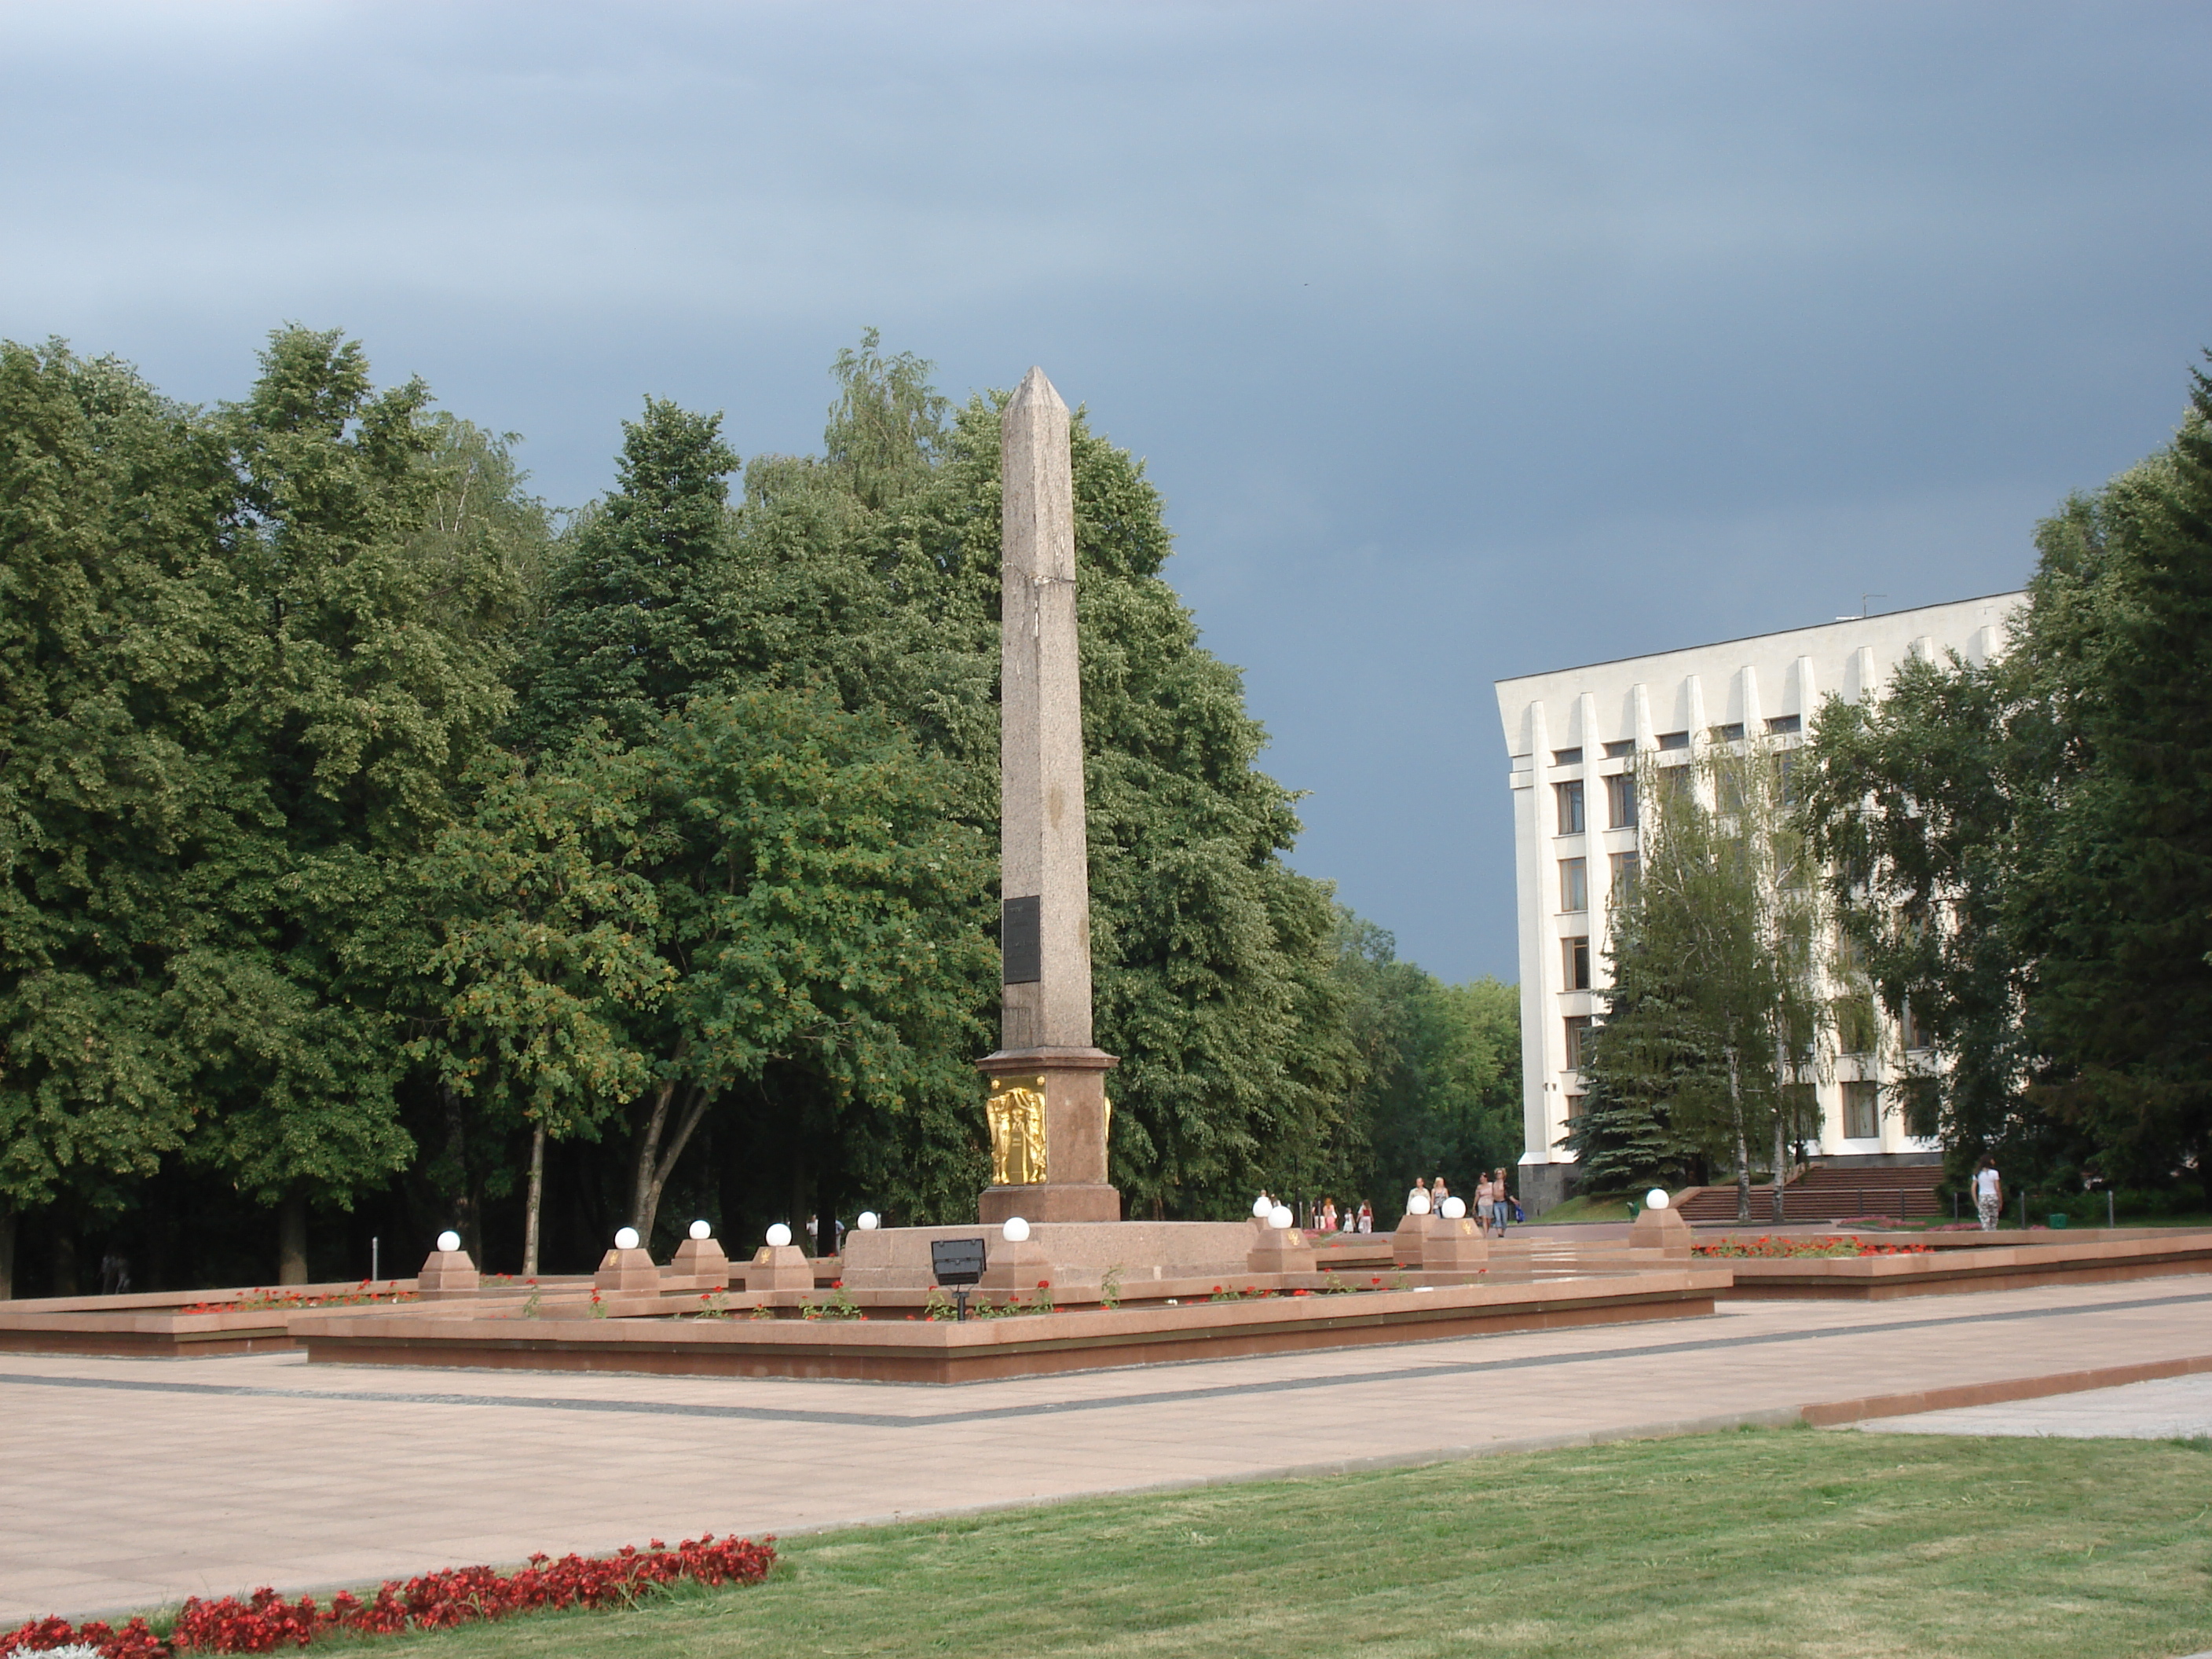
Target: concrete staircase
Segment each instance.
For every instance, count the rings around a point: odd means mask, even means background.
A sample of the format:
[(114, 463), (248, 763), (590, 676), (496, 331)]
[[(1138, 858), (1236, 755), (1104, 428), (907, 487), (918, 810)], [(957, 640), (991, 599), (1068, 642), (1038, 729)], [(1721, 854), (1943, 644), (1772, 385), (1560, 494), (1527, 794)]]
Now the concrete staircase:
[[(1936, 1191), (1942, 1172), (1940, 1165), (1863, 1166), (1814, 1164), (1784, 1186), (1785, 1223), (1826, 1223), (1840, 1218), (1876, 1215), (1923, 1221), (1949, 1214)], [(1737, 1188), (1732, 1184), (1687, 1189), (1674, 1199), (1674, 1206), (1692, 1224), (1734, 1222), (1737, 1215)], [(1752, 1225), (1772, 1224), (1771, 1186), (1762, 1184), (1752, 1189)]]

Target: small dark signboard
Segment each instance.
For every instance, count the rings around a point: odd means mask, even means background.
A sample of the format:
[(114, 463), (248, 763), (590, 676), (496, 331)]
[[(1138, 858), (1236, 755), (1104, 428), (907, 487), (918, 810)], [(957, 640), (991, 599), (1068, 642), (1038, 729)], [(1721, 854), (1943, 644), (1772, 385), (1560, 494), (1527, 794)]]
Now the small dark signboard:
[(979, 1282), (986, 1266), (986, 1240), (981, 1237), (961, 1239), (939, 1239), (930, 1242), (934, 1280), (941, 1286), (973, 1285)]
[(1002, 982), (1007, 984), (1039, 982), (1041, 976), (1041, 896), (1035, 895), (1003, 899), (1001, 937), (1002, 961)]

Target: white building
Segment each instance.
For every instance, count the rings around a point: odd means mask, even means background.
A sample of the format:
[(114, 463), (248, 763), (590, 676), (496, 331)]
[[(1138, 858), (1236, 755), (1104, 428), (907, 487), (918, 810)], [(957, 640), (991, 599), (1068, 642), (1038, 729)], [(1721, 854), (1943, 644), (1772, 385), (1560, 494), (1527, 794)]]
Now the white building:
[[(1533, 1212), (1566, 1195), (1572, 1158), (1557, 1146), (1582, 1103), (1577, 1047), (1602, 1011), (1609, 898), (1640, 854), (1632, 779), (1638, 752), (1687, 759), (1703, 744), (1764, 734), (1794, 744), (1829, 693), (1855, 701), (1878, 695), (1898, 664), (1911, 655), (1937, 658), (1951, 649), (1978, 663), (2001, 649), (2007, 617), (2026, 597), (2016, 592), (1496, 682), (1515, 807), (1525, 1132), (1521, 1186)], [(1818, 1090), (1824, 1121), (1820, 1153), (1829, 1158), (1929, 1152), (1934, 1145), (1906, 1137), (1896, 1114), (1878, 1109), (1879, 1054), (1901, 1046), (1883, 1042), (1872, 1054), (1841, 1059)]]

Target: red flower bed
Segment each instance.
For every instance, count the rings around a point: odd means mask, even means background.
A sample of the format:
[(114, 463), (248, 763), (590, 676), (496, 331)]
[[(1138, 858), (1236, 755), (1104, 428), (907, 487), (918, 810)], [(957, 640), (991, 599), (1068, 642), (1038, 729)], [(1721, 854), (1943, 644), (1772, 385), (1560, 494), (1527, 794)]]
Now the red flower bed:
[(1769, 1235), (1750, 1239), (1729, 1239), (1712, 1243), (1692, 1244), (1692, 1253), (1704, 1257), (1778, 1259), (1864, 1257), (1931, 1253), (1933, 1247), (1924, 1244), (1866, 1244), (1855, 1238), (1829, 1236), (1798, 1237)]
[(464, 1567), (384, 1583), (368, 1602), (341, 1590), (323, 1608), (310, 1596), (290, 1603), (265, 1586), (245, 1599), (186, 1600), (166, 1644), (137, 1618), (118, 1632), (97, 1620), (74, 1628), (58, 1617), (34, 1621), (0, 1638), (0, 1659), (77, 1643), (96, 1647), (109, 1659), (165, 1659), (183, 1653), (256, 1654), (307, 1645), (328, 1630), (388, 1635), (405, 1630), (446, 1628), (535, 1610), (629, 1605), (644, 1591), (687, 1578), (709, 1585), (760, 1583), (775, 1562), (773, 1543), (708, 1535), (670, 1547), (655, 1539), (642, 1551), (629, 1546), (611, 1557), (532, 1557), (528, 1566), (508, 1576), (485, 1566)]

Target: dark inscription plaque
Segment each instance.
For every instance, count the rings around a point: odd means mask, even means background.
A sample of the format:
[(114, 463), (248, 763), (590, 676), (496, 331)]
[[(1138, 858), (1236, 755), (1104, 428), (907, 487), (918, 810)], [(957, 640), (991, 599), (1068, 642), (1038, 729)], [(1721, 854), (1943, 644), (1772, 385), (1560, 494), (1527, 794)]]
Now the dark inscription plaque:
[(1002, 982), (1006, 984), (1033, 983), (1042, 980), (1041, 900), (1036, 895), (1003, 900), (1002, 906)]

